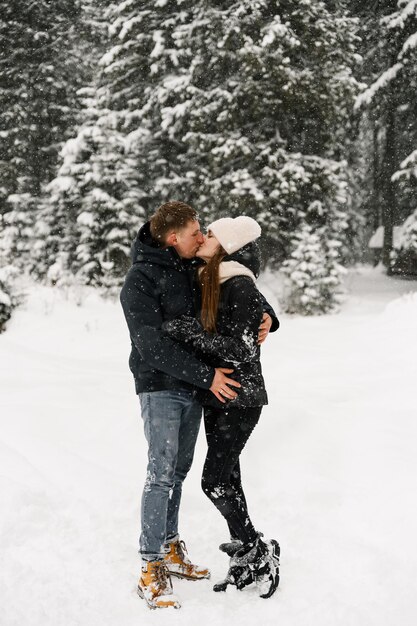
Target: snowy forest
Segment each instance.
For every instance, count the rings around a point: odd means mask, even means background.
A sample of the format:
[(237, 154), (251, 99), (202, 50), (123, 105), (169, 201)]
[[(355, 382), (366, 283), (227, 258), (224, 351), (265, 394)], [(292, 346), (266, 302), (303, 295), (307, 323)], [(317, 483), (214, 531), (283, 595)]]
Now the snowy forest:
[[(0, 626), (306, 626), (416, 626), (417, 547), (416, 543), (417, 441), (416, 347), (417, 338), (417, 0), (2, 0), (0, 11), (0, 307)], [(280, 584), (273, 597), (262, 599), (253, 587), (214, 594), (213, 585), (224, 578), (230, 559), (217, 548), (231, 535), (223, 518), (200, 488), (208, 448), (202, 425), (181, 501), (180, 534), (193, 562), (210, 569), (212, 579), (172, 581), (183, 608), (151, 611), (138, 595), (140, 510), (149, 452), (142, 413), (128, 364), (131, 338), (118, 296), (131, 263), (131, 245), (139, 229), (166, 200), (182, 200), (197, 210), (202, 230), (219, 217), (253, 216), (261, 225), (262, 270), (256, 284), (280, 320), (279, 330), (269, 333), (259, 350), (268, 400), (239, 460), (253, 527), (280, 544)]]
[[(417, 275), (417, 113), (415, 95), (417, 84), (417, 2), (413, 0), (360, 1), (354, 0), (249, 0), (200, 2), (196, 0), (41, 0), (37, 1), (3, 0), (0, 27), (1, 56), (0, 63), (0, 326), (4, 325), (20, 298), (15, 280), (24, 273), (49, 285), (87, 284), (112, 293), (120, 287), (130, 263), (130, 246), (138, 228), (163, 201), (177, 198), (197, 208), (202, 225), (213, 218), (246, 214), (258, 219), (263, 229), (264, 265), (281, 271), (287, 279), (286, 311), (313, 314), (336, 309), (345, 268), (357, 262), (383, 262), (387, 272), (410, 276)], [(368, 241), (380, 227), (380, 242), (370, 250)]]

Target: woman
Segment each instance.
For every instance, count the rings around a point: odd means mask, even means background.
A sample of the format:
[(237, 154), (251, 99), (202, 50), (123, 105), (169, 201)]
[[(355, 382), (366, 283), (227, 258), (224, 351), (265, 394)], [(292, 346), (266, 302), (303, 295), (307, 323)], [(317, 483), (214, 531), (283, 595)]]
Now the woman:
[(204, 407), (204, 417), (208, 449), (202, 476), (202, 488), (227, 521), (232, 541), (219, 547), (231, 557), (229, 570), (225, 580), (214, 587), (215, 591), (225, 590), (228, 584), (235, 584), (239, 590), (253, 582), (257, 582), (261, 597), (270, 597), (277, 588), (279, 580), (279, 547), (276, 541), (264, 542), (250, 519), (241, 482), (239, 457), (260, 416), (263, 406), (268, 402), (261, 370), (258, 330), (262, 315), (262, 300), (254, 282), (260, 270), (260, 254), (256, 241), (262, 232), (258, 223), (250, 217), (242, 216), (235, 218), (222, 218), (209, 225), (208, 235), (196, 255), (206, 262), (198, 271), (198, 281), (201, 289), (200, 320), (184, 317), (165, 323), (164, 328), (174, 339), (192, 345), (201, 359), (212, 365), (233, 368), (233, 379), (241, 383), (237, 398), (227, 401), (227, 390), (221, 402), (213, 393), (199, 390), (196, 395)]

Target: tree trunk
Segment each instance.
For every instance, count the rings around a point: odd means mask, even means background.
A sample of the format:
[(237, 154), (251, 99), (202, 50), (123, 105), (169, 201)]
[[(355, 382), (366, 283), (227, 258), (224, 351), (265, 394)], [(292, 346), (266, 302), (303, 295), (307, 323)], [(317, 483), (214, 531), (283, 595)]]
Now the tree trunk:
[(395, 158), (395, 111), (393, 105), (388, 112), (386, 128), (382, 186), (383, 190), (382, 215), (382, 223), (384, 227), (384, 235), (382, 257), (382, 261), (389, 271), (391, 258), (391, 253), (393, 249), (393, 228), (395, 223), (396, 209), (396, 200), (394, 192), (393, 183), (391, 179), (394, 173), (396, 161)]

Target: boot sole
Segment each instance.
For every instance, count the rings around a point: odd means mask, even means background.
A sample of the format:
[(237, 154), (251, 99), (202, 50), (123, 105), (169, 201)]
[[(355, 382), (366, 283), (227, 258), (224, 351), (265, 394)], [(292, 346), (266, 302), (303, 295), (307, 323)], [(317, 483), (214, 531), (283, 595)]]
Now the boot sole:
[(279, 573), (275, 578), (268, 592), (259, 596), (260, 597), (264, 599), (268, 599), (269, 598), (274, 594), (277, 589), (279, 585)]
[(270, 540), (270, 543), (273, 548), (273, 556), (279, 559), (281, 551), (280, 548), (280, 546), (276, 540)]
[(138, 588), (137, 586), (137, 593), (139, 597), (145, 601), (148, 608), (152, 610), (159, 609), (164, 609), (171, 608), (178, 609), (182, 606), (178, 603), (172, 605), (162, 606), (152, 605), (154, 604), (150, 603), (143, 593), (139, 586)]
[(228, 580), (224, 580), (217, 583), (213, 586), (213, 591), (217, 593), (218, 592), (224, 592), (226, 591), (229, 584), (231, 584)]
[(169, 570), (168, 569), (170, 576), (173, 576), (177, 578), (189, 580), (193, 581), (210, 579), (211, 575), (210, 573), (204, 576), (198, 577), (194, 577), (183, 574), (177, 572), (173, 572)]
[(272, 539), (271, 544), (273, 547), (273, 553), (272, 560), (277, 561), (276, 566), (276, 574), (271, 581), (271, 585), (267, 593), (260, 595), (261, 598), (266, 599), (270, 598), (274, 594), (277, 589), (279, 585), (280, 580), (279, 565), (280, 548), (278, 543)]

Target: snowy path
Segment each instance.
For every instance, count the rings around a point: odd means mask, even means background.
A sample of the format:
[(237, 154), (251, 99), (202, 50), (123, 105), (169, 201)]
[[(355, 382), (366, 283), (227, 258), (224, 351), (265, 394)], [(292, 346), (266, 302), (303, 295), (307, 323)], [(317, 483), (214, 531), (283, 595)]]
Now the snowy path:
[[(127, 366), (128, 338), (119, 306), (90, 295), (82, 307), (53, 290), (36, 288), (0, 339), (0, 449), (1, 527), (0, 622), (2, 626), (132, 626), (140, 624), (216, 625), (220, 624), (300, 626), (414, 626), (417, 618), (417, 543), (415, 539), (417, 478), (416, 438), (417, 432), (416, 356), (417, 336), (417, 283), (385, 278), (378, 270), (365, 270), (348, 275), (349, 297), (339, 315), (307, 319), (283, 317), (281, 330), (265, 344), (263, 361), (270, 402), (245, 451), (242, 463), (248, 501), (254, 522), (266, 535), (278, 538), (282, 546), (282, 584), (274, 598), (262, 601), (251, 590), (214, 595), (210, 582), (174, 582), (184, 606), (179, 612), (149, 612), (136, 596), (138, 511), (146, 455), (136, 399)], [(226, 560), (216, 547), (226, 536), (224, 523), (200, 491), (199, 481), (205, 443), (200, 436), (194, 467), (185, 485), (181, 527), (192, 557), (211, 567), (214, 581), (225, 573)], [(265, 294), (272, 282), (264, 279)]]

